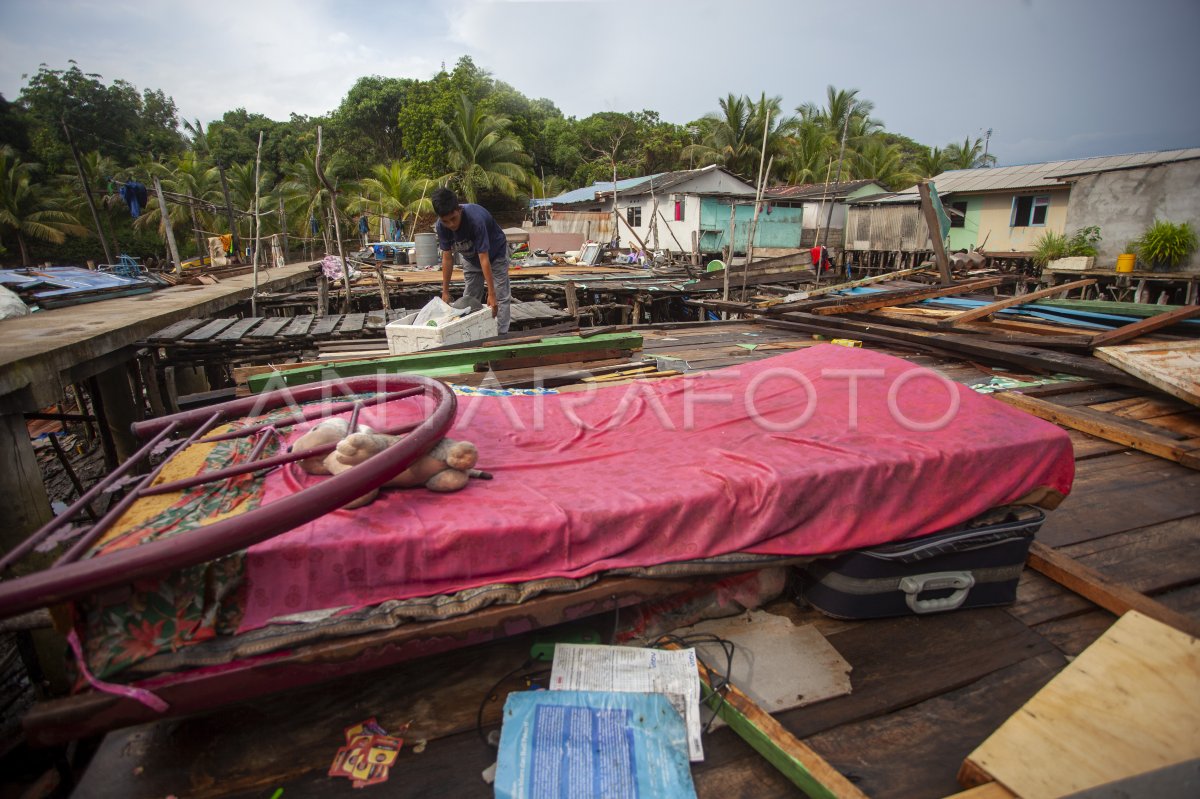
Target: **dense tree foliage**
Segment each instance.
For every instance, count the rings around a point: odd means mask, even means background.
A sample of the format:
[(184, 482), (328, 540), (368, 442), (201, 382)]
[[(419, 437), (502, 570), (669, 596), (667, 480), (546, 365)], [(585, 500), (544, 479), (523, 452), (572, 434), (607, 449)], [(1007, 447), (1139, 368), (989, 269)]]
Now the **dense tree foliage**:
[[(716, 100), (715, 109), (684, 126), (663, 121), (655, 110), (598, 112), (582, 118), (566, 117), (548, 98), (531, 99), (466, 58), (426, 80), (371, 75), (360, 78), (327, 116), (274, 120), (244, 108), (234, 108), (215, 120), (179, 120), (174, 100), (158, 89), (140, 90), (122, 79), (107, 81), (72, 62), (64, 71), (41, 67), (12, 102), (0, 96), (0, 142), (6, 179), (0, 250), (6, 259), (74, 261), (103, 258), (94, 220), (84, 198), (79, 169), (95, 197), (100, 227), (117, 251), (142, 256), (164, 254), (164, 219), (155, 194), (136, 221), (118, 191), (125, 181), (160, 182), (167, 193), (170, 223), (185, 257), (202, 250), (204, 236), (229, 229), (219, 172), (224, 171), (236, 225), (243, 238), (251, 234), (256, 184), (254, 166), (262, 133), (258, 208), (265, 234), (283, 230), (314, 254), (331, 250), (334, 213), (347, 236), (357, 215), (368, 214), (374, 230), (404, 227), (406, 234), (429, 209), (428, 194), (437, 185), (453, 185), (466, 199), (479, 199), (507, 223), (519, 220), (529, 196), (545, 197), (597, 182), (717, 164), (753, 183), (767, 164), (771, 185), (871, 178), (894, 190), (950, 169), (994, 164), (979, 138), (932, 148), (887, 130), (858, 90), (829, 87), (823, 99), (787, 110), (780, 97), (729, 94)], [(317, 129), (322, 130), (322, 167), (337, 189), (331, 194), (315, 175)], [(81, 157), (76, 168), (64, 122)]]

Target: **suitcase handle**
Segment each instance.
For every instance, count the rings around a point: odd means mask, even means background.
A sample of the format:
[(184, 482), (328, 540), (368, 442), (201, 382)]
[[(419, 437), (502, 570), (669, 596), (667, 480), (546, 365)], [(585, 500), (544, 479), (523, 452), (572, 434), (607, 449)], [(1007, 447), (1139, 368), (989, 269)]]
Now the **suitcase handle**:
[[(943, 572), (903, 577), (899, 583), (899, 589), (904, 592), (907, 605), (916, 614), (934, 613), (956, 609), (962, 605), (975, 582), (974, 576), (968, 570), (958, 572)], [(919, 599), (919, 593), (938, 589), (954, 588), (955, 592), (946, 597), (935, 599)]]

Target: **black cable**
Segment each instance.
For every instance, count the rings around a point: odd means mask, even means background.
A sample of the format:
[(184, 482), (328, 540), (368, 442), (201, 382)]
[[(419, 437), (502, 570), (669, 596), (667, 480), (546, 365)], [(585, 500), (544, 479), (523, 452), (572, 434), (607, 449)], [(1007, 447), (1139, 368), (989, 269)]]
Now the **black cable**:
[(710, 633), (695, 633), (684, 636), (669, 634), (661, 636), (649, 645), (653, 647), (665, 643), (671, 643), (682, 648), (694, 647), (703, 644), (714, 644), (720, 646), (724, 652), (726, 661), (724, 674), (717, 672), (703, 660), (700, 660), (707, 678), (710, 692), (719, 696), (719, 700), (715, 708), (711, 708), (713, 714), (703, 728), (703, 733), (708, 733), (714, 721), (724, 704), (727, 691), (730, 684), (728, 675), (732, 672), (732, 663), (736, 646), (733, 642)]

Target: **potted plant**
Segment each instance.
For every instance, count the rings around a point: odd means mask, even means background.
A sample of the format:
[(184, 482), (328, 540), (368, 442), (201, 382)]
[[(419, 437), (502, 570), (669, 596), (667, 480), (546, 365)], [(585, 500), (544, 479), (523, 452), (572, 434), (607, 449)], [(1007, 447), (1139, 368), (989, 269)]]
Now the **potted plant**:
[[(1033, 260), (1036, 265), (1041, 268), (1048, 266), (1059, 269), (1085, 270), (1091, 267), (1098, 252), (1097, 246), (1101, 239), (1099, 226), (1088, 226), (1077, 230), (1069, 238), (1064, 234), (1060, 234), (1053, 231), (1046, 231), (1035, 244)], [(1063, 259), (1078, 259), (1069, 261)]]
[(1176, 223), (1157, 219), (1139, 237), (1129, 244), (1129, 249), (1154, 270), (1172, 270), (1180, 264), (1196, 251), (1198, 244), (1197, 235), (1188, 222)]

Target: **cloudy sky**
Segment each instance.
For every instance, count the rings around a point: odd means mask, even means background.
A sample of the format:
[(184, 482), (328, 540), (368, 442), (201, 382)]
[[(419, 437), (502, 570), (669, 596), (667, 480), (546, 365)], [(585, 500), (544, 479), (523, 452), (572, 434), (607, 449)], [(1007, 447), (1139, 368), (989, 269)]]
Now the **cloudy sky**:
[(598, 111), (655, 109), (667, 120), (683, 124), (715, 109), (726, 93), (780, 95), (786, 108), (823, 99), (826, 85), (859, 89), (888, 129), (936, 146), (993, 131), (990, 148), (1002, 165), (1200, 145), (1200, 110), (1196, 80), (1200, 73), (1200, 0), (721, 0), (374, 0), (206, 0), (202, 2), (101, 0), (0, 0), (0, 94), (12, 101), (40, 64), (64, 69), (72, 58), (86, 71), (164, 91), (176, 100), (181, 118), (209, 121), (238, 106), (282, 120), (290, 114), (321, 115), (335, 108), (357, 77), (370, 74), (426, 79), (464, 55), (531, 98), (547, 97), (568, 115), (582, 117)]

